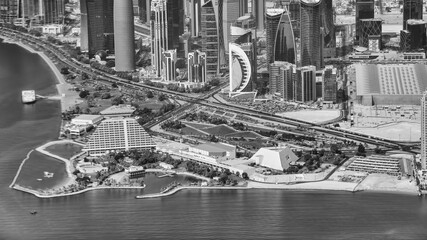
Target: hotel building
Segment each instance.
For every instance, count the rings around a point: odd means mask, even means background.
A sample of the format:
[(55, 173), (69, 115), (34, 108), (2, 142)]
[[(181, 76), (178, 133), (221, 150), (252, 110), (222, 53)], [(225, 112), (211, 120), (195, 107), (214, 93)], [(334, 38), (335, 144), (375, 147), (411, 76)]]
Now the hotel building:
[(352, 160), (351, 164), (347, 168), (347, 170), (354, 171), (358, 171), (372, 173), (376, 173), (387, 174), (397, 176), (401, 172), (400, 163), (401, 160), (402, 159), (388, 156), (373, 155), (368, 157), (354, 157), (349, 160)]
[(92, 136), (91, 136), (89, 141), (83, 149), (87, 153), (92, 156), (100, 156), (105, 154), (109, 151), (125, 151), (133, 149), (137, 149), (141, 150), (146, 149), (151, 149), (156, 147), (156, 145), (151, 138), (135, 119), (131, 118), (114, 118), (103, 121), (97, 128)]

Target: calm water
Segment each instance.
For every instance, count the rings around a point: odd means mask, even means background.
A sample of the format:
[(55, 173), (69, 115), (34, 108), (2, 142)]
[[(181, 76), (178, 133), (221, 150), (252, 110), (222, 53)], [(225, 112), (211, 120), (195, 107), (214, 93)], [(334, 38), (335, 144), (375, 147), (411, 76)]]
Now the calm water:
[[(172, 196), (161, 199), (137, 200), (133, 197), (143, 192), (140, 190), (117, 190), (93, 191), (82, 195), (51, 199), (41, 199), (8, 188), (21, 162), (29, 150), (57, 137), (59, 125), (59, 115), (60, 107), (58, 102), (40, 101), (33, 105), (21, 105), (20, 100), (20, 89), (36, 89), (39, 94), (51, 94), (55, 92), (53, 76), (39, 58), (11, 45), (0, 44), (0, 239), (195, 239), (379, 239), (427, 239), (427, 199), (420, 199), (414, 196), (371, 193), (311, 192), (294, 192), (275, 190), (248, 190), (210, 191), (206, 190), (184, 191)], [(49, 169), (61, 180), (61, 163), (33, 153), (19, 182), (31, 184), (32, 179), (38, 178), (40, 172)], [(28, 213), (35, 208), (39, 213), (33, 216)], [(154, 192), (159, 186), (151, 186)], [(145, 191), (151, 191), (148, 187)]]

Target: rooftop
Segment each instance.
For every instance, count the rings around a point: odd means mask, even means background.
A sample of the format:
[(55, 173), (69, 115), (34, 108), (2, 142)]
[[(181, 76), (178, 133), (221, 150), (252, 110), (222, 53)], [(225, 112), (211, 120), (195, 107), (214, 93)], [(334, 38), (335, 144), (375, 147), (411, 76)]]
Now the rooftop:
[(128, 105), (121, 104), (123, 105), (114, 105), (108, 108), (107, 108), (100, 112), (101, 115), (105, 115), (122, 114), (132, 114), (135, 110), (136, 109), (132, 106)]
[(96, 120), (100, 118), (102, 118), (102, 116), (100, 115), (93, 115), (84, 114), (80, 115), (74, 118), (73, 120), (89, 120), (91, 121)]
[(203, 144), (195, 146), (193, 147), (195, 148), (206, 151), (211, 152), (223, 152), (228, 151), (228, 152), (237, 150), (236, 149), (236, 147), (231, 145), (220, 143), (207, 143)]

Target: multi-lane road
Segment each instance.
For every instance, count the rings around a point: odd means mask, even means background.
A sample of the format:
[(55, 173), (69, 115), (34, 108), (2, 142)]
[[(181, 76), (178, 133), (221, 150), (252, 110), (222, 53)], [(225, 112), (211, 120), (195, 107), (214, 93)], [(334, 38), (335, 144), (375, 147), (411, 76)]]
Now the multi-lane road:
[(120, 84), (124, 86), (136, 89), (147, 89), (186, 101), (189, 104), (184, 104), (179, 108), (163, 116), (155, 122), (149, 123), (148, 126), (158, 123), (174, 116), (178, 113), (184, 112), (196, 104), (231, 112), (243, 115), (256, 117), (279, 124), (283, 124), (310, 129), (318, 133), (367, 143), (392, 148), (401, 148), (415, 145), (412, 143), (403, 143), (362, 134), (334, 128), (304, 121), (284, 117), (280, 117), (270, 113), (255, 110), (239, 106), (222, 103), (217, 103), (207, 100), (221, 89), (221, 86), (201, 96), (196, 97), (186, 94), (158, 88), (144, 84), (122, 79), (105, 73), (87, 66), (69, 57), (65, 51), (51, 44), (27, 34), (14, 31), (10, 31), (15, 33), (15, 36), (19, 37), (19, 35), (29, 41), (53, 53), (59, 61), (78, 72), (84, 72), (91, 75), (97, 74), (99, 79)]

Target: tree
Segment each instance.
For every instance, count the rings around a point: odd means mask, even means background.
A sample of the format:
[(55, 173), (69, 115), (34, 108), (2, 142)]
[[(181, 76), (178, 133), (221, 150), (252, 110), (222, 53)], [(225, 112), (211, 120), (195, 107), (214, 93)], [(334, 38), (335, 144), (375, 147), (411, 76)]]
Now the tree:
[(118, 88), (118, 85), (115, 83), (114, 83), (110, 86), (113, 88)]
[(248, 174), (245, 172), (242, 173), (242, 178), (245, 179), (249, 179)]
[(87, 73), (83, 72), (81, 75), (81, 79), (84, 80), (88, 79), (89, 77)]
[(101, 96), (102, 99), (107, 99), (111, 98), (111, 94), (107, 92), (105, 94), (104, 92)]
[(115, 67), (115, 62), (116, 61), (111, 60), (107, 61), (107, 62), (105, 66), (110, 68)]
[(159, 101), (163, 101), (166, 100), (166, 96), (164, 94), (160, 94), (158, 98)]
[(123, 101), (121, 96), (118, 96), (112, 99), (112, 105), (116, 105), (123, 104)]
[(65, 75), (70, 73), (68, 67), (62, 67), (60, 71), (61, 74)]
[(154, 93), (153, 95), (152, 91), (148, 91), (146, 96), (148, 97), (146, 98), (153, 98), (154, 97)]
[(366, 152), (366, 151), (364, 146), (361, 142), (358, 147), (358, 153), (362, 153), (362, 154)]
[(179, 58), (181, 59), (178, 59), (175, 66), (177, 66), (175, 67), (179, 69), (182, 68), (186, 68), (186, 59), (185, 59)]
[(84, 90), (80, 92), (79, 95), (80, 98), (87, 98), (85, 97), (89, 96), (90, 93), (88, 92), (90, 91)]

